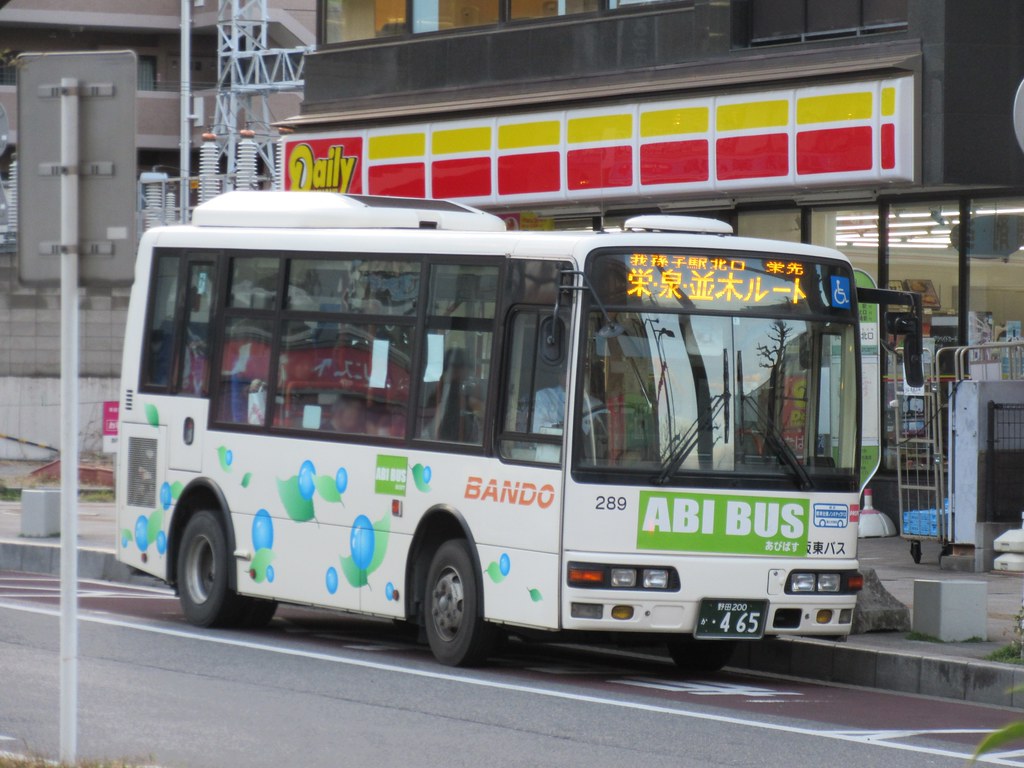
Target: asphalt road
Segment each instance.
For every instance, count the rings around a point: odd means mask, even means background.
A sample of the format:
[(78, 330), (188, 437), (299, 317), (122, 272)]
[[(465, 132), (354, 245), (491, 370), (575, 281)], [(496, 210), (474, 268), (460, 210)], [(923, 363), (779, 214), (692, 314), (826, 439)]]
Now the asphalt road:
[[(687, 678), (660, 656), (511, 642), (490, 668), (460, 671), (437, 665), (426, 648), (391, 623), (285, 608), (268, 629), (257, 631), (199, 630), (184, 623), (175, 599), (165, 590), (100, 582), (82, 582), (80, 599), (78, 755), (82, 758), (127, 758), (159, 766), (380, 766), (674, 766), (776, 766), (817, 768), (830, 763), (864, 766), (962, 766), (983, 734), (1020, 716), (1016, 711), (973, 704), (726, 672)], [(59, 748), (59, 582), (55, 578), (0, 572), (0, 750), (56, 756)], [(1006, 753), (999, 764), (1024, 766), (1024, 755)]]

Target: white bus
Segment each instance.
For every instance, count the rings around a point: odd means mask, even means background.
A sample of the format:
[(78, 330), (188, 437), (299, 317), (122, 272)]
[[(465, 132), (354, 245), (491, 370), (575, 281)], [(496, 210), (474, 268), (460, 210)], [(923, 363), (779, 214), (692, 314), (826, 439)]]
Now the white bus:
[[(265, 625), (280, 602), (400, 619), (422, 627), (435, 658), (449, 666), (482, 663), (503, 633), (662, 639), (681, 667), (713, 670), (726, 662), (736, 642), (778, 635), (847, 635), (861, 579), (857, 569), (860, 402), (858, 310), (853, 271), (843, 254), (825, 248), (734, 237), (722, 222), (667, 216), (639, 216), (617, 232), (508, 232), (498, 217), (449, 202), (293, 192), (231, 192), (197, 208), (191, 225), (152, 229), (141, 238), (125, 340), (117, 480), (118, 558), (175, 586), (188, 621), (201, 626)], [(900, 330), (913, 329), (915, 317), (904, 313)]]

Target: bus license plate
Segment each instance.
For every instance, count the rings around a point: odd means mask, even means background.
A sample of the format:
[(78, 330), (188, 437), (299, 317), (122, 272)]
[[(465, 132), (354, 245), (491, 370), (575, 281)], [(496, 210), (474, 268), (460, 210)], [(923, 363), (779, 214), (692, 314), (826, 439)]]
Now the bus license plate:
[(693, 635), (698, 638), (723, 638), (756, 639), (763, 637), (768, 605), (766, 600), (705, 599), (701, 601), (697, 625)]

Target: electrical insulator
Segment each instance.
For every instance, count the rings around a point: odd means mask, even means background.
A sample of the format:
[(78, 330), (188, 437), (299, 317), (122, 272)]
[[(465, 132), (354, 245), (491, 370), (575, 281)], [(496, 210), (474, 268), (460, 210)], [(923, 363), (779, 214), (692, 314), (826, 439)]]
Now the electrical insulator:
[(219, 174), (219, 149), (216, 142), (216, 135), (212, 133), (203, 133), (203, 143), (200, 148), (199, 171), (200, 180), (199, 199), (200, 203), (210, 200), (220, 194), (221, 188)]

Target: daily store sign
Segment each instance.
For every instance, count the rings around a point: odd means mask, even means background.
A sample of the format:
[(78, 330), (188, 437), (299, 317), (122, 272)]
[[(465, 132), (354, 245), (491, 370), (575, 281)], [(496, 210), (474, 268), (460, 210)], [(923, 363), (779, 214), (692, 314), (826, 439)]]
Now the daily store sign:
[(698, 195), (765, 188), (809, 188), (846, 183), (913, 181), (915, 146), (913, 77), (897, 78), (701, 98), (637, 102), (629, 104), (402, 125), (327, 134), (296, 134), (285, 139), (286, 187), (295, 190), (327, 190), (358, 194), (458, 199), (476, 205), (570, 202), (606, 197), (627, 198), (675, 194)]

